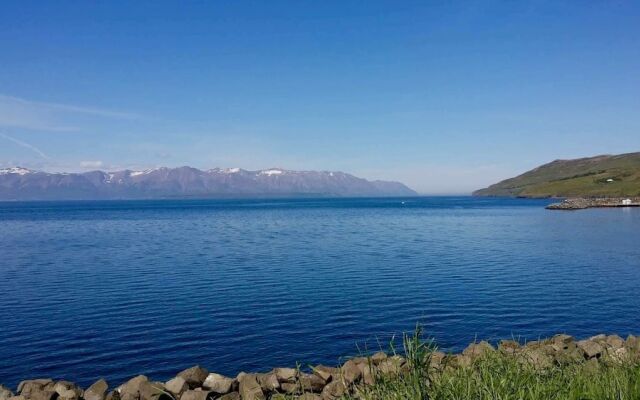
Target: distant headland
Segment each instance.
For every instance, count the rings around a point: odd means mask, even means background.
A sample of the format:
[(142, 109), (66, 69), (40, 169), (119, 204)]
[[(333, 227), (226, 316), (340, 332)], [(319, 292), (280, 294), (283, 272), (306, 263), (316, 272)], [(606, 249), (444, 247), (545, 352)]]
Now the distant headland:
[(155, 168), (138, 171), (126, 170), (109, 172), (101, 171), (94, 171), (82, 173), (51, 173), (18, 167), (0, 169), (0, 201), (59, 200), (161, 199), (196, 198), (289, 197), (375, 197), (416, 196), (416, 192), (399, 182), (375, 180), (371, 181), (343, 172), (331, 171), (296, 171), (277, 168), (254, 171), (250, 171), (239, 168), (219, 168), (204, 170), (184, 166), (177, 168)]
[(479, 196), (496, 196), (542, 198), (581, 198), (598, 199), (611, 198), (615, 200), (603, 201), (582, 202), (583, 208), (592, 207), (622, 205), (622, 201), (631, 198), (640, 197), (640, 152), (617, 155), (602, 155), (593, 157), (570, 160), (556, 160), (538, 167), (516, 177), (504, 180), (486, 188), (475, 191), (472, 195)]

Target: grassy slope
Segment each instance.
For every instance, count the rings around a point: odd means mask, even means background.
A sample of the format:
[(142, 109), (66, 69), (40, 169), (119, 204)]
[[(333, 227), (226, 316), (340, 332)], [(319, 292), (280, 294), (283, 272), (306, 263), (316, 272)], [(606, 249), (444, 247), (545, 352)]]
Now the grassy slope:
[(497, 351), (488, 353), (476, 360), (468, 367), (449, 369), (439, 372), (430, 367), (430, 359), (436, 349), (431, 342), (421, 341), (421, 334), (418, 329), (412, 338), (405, 336), (405, 350), (409, 368), (408, 373), (380, 379), (374, 386), (364, 387), (352, 396), (345, 396), (343, 400), (635, 400), (640, 399), (640, 364), (635, 361), (607, 363), (601, 362), (571, 362), (542, 369), (533, 366), (516, 357)]
[(414, 366), (412, 374), (380, 380), (375, 386), (363, 388), (356, 396), (345, 396), (345, 400), (635, 400), (640, 399), (640, 365), (601, 365), (587, 363), (554, 367), (544, 371), (536, 370), (521, 363), (511, 357), (495, 353), (486, 356), (476, 361), (471, 367), (448, 371), (438, 375), (424, 366)]
[[(572, 160), (557, 160), (534, 169), (514, 178), (508, 179), (481, 190), (476, 191), (473, 195), (484, 196), (510, 196), (543, 197), (596, 196), (640, 196), (640, 153), (631, 153), (613, 156), (601, 156)], [(607, 179), (614, 179), (614, 182), (607, 182)]]

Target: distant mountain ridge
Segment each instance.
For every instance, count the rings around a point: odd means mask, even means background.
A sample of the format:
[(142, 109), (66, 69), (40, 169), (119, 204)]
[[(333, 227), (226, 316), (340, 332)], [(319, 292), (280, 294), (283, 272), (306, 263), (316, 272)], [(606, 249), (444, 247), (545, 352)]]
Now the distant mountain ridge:
[(399, 182), (381, 181), (369, 181), (343, 172), (331, 171), (296, 171), (274, 168), (264, 170), (252, 171), (236, 168), (201, 170), (185, 166), (176, 168), (156, 168), (140, 171), (126, 170), (110, 172), (96, 171), (81, 173), (50, 173), (18, 167), (0, 169), (0, 200), (79, 200), (189, 198), (244, 197), (298, 196), (341, 197), (364, 197), (415, 196), (416, 192)]
[(606, 155), (570, 160), (557, 160), (543, 165), (516, 177), (505, 180), (483, 189), (475, 191), (472, 195), (481, 196), (509, 196), (532, 197), (587, 197), (604, 196), (609, 197), (640, 196), (640, 152), (617, 155)]

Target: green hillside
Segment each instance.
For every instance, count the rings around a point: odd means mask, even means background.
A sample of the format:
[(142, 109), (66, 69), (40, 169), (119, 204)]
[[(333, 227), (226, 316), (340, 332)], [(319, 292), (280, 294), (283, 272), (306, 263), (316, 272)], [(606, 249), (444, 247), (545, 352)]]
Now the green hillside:
[(516, 177), (505, 180), (472, 193), (477, 196), (506, 196), (535, 197), (608, 196), (612, 197), (631, 196), (640, 196), (640, 152), (618, 155), (603, 155), (594, 157), (571, 160), (557, 160), (534, 169)]

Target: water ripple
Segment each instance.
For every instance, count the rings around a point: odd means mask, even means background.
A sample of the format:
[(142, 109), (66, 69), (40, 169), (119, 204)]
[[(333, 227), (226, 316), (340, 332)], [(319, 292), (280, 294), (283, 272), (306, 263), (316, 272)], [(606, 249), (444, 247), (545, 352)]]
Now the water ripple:
[(587, 210), (575, 213), (555, 213), (544, 210), (545, 200), (476, 199), (462, 198), (415, 198), (403, 205), (399, 199), (192, 201), (45, 203), (0, 203), (0, 382), (14, 387), (21, 378), (48, 376), (71, 379), (85, 385), (105, 376), (113, 385), (142, 372), (156, 379), (167, 379), (181, 369), (199, 363), (221, 373), (234, 374), (240, 371), (318, 362), (333, 363), (361, 349), (378, 349), (420, 322), (445, 350), (458, 350), (475, 338), (540, 337), (563, 331), (582, 337), (601, 332), (640, 333), (640, 320), (632, 315), (640, 305), (640, 248), (637, 237), (640, 210)]

